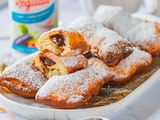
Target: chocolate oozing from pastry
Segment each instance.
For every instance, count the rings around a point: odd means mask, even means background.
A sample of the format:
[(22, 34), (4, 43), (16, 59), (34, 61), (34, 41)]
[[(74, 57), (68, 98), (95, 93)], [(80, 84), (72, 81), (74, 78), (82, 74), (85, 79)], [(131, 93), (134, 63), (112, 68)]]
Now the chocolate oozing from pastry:
[(108, 65), (106, 66), (112, 67), (116, 65), (121, 61), (118, 61), (122, 59), (120, 59), (122, 56), (122, 54), (117, 55), (113, 53), (107, 53), (109, 54), (105, 57), (107, 58), (103, 58), (107, 61), (104, 62)]
[(65, 45), (64, 41), (65, 39), (63, 35), (61, 34), (57, 34), (51, 37), (51, 38), (54, 43), (58, 46), (62, 46)]
[(42, 56), (40, 56), (40, 59), (44, 65), (48, 66), (52, 66), (53, 65), (57, 63), (53, 61), (46, 57)]
[(92, 56), (91, 52), (89, 52), (85, 54), (82, 54), (88, 59), (92, 57)]

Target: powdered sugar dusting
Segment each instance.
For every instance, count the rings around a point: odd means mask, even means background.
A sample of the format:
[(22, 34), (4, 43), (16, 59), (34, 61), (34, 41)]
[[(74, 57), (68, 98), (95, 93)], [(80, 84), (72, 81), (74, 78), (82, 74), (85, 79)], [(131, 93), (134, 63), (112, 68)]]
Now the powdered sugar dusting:
[(126, 66), (126, 68), (130, 67), (129, 63), (130, 64), (133, 63), (140, 64), (138, 63), (148, 64), (148, 62), (150, 62), (152, 58), (152, 56), (147, 52), (143, 51), (136, 47), (132, 48), (134, 49), (134, 52), (128, 57), (120, 62), (119, 65), (115, 66), (116, 67), (123, 65), (122, 64)]
[(44, 85), (44, 84), (47, 80), (41, 72), (36, 70), (34, 66), (32, 65), (32, 61), (34, 57), (37, 53), (33, 53), (35, 54), (32, 54), (18, 61), (12, 65), (6, 68), (1, 76), (1, 77), (14, 78), (24, 83), (25, 84), (26, 84), (35, 89), (38, 89)]
[[(117, 64), (118, 62), (119, 61), (125, 57), (123, 56), (127, 56), (131, 53), (132, 53), (132, 46), (130, 42), (122, 37), (117, 33), (104, 27), (100, 24), (93, 20), (92, 18), (88, 17), (82, 17), (73, 21), (69, 26), (71, 28), (75, 29), (83, 35), (83, 36), (86, 40), (90, 47), (90, 51), (92, 54), (92, 55), (97, 57), (101, 59), (107, 64), (107, 58), (111, 59), (109, 60), (116, 63), (113, 64)], [(126, 52), (124, 52), (126, 48), (127, 49), (129, 50)], [(116, 57), (113, 58), (113, 52)], [(121, 54), (121, 57), (118, 56)], [(114, 58), (118, 57), (117, 58), (117, 59)], [(119, 58), (120, 60), (118, 60)]]
[[(102, 24), (106, 27), (116, 31), (117, 32), (123, 37), (132, 42), (134, 45), (142, 47), (142, 49), (146, 50), (151, 53), (154, 53), (155, 51), (160, 49), (160, 40), (159, 35), (160, 33), (157, 34), (157, 32), (155, 29), (155, 22), (151, 22), (147, 21), (137, 18), (133, 17), (128, 13), (124, 11), (121, 7), (113, 6), (112, 6), (103, 5), (99, 6), (94, 15), (94, 19), (98, 22)], [(160, 25), (156, 28), (160, 29)], [(154, 46), (156, 47), (153, 47)]]
[(67, 101), (66, 102), (66, 103), (70, 103), (75, 102), (73, 103), (81, 101), (85, 98), (81, 95), (74, 94), (72, 95), (71, 95)]
[(90, 58), (89, 61), (89, 66), (96, 66), (100, 68), (102, 68), (106, 70), (111, 72), (111, 73), (114, 77), (113, 76), (113, 81), (117, 81), (122, 80), (120, 81), (127, 80), (129, 79), (127, 78), (132, 76), (132, 75), (143, 67), (143, 68), (149, 66), (151, 64), (152, 60), (152, 56), (148, 53), (139, 49), (140, 48), (135, 47), (132, 49), (134, 49), (133, 53), (128, 57), (121, 61), (117, 66), (113, 67), (108, 67), (104, 62), (99, 60), (100, 59), (94, 58)]
[(122, 51), (118, 49), (118, 50), (116, 49), (118, 42), (118, 41), (122, 41), (128, 43), (129, 45), (129, 42), (125, 39), (123, 38), (115, 32), (108, 29), (104, 27), (100, 24), (95, 21), (91, 18), (87, 17), (82, 17), (80, 18), (79, 18), (72, 22), (69, 26), (71, 28), (78, 30), (84, 37), (87, 41), (90, 46), (91, 44), (92, 48), (93, 48), (98, 45), (100, 46), (99, 51), (103, 52), (101, 53), (106, 53), (108, 51), (116, 53), (123, 53), (123, 49)]
[(155, 15), (148, 14), (137, 12), (136, 13), (132, 13), (131, 16), (142, 19), (142, 20), (153, 21), (151, 22), (156, 22), (160, 23), (160, 18), (157, 16), (153, 16)]
[[(100, 69), (96, 67), (89, 67), (85, 69), (84, 69), (68, 75), (60, 76), (54, 76), (48, 80), (44, 86), (38, 91), (36, 96), (41, 97), (46, 97), (50, 95), (57, 96), (58, 98), (58, 100), (62, 100), (62, 99), (69, 103), (71, 102), (75, 102), (80, 101), (83, 99), (83, 94), (84, 96), (87, 94), (93, 94), (93, 91), (92, 91), (96, 86), (97, 85), (104, 83), (104, 81), (107, 81), (111, 78), (109, 76), (108, 79), (104, 79), (109, 75), (109, 73), (102, 69)], [(91, 87), (91, 90), (88, 90), (88, 87)], [(96, 82), (97, 84), (93, 83)]]
[(87, 66), (87, 62), (86, 58), (82, 55), (78, 55), (76, 56), (70, 56), (70, 59), (69, 59), (66, 57), (62, 57), (61, 59), (63, 62), (65, 66), (70, 67), (75, 66), (79, 64), (85, 67)]
[[(137, 18), (131, 17), (129, 13), (125, 12), (122, 8), (118, 7), (114, 7), (102, 5), (103, 6), (98, 7), (98, 8), (94, 15), (94, 19), (99, 22), (103, 24), (105, 26), (109, 28), (111, 26), (112, 26), (111, 28), (116, 31), (121, 35), (126, 38), (130, 40), (131, 42), (136, 43), (138, 44), (140, 40), (142, 43), (142, 40), (149, 40), (147, 39), (151, 37), (149, 36), (155, 34), (153, 26), (153, 24), (148, 22), (144, 22), (144, 21)], [(146, 28), (150, 28), (151, 29), (146, 29)]]
[(65, 67), (74, 67), (78, 65), (79, 66), (80, 65), (84, 67), (85, 68), (86, 67), (88, 62), (86, 58), (82, 55), (69, 56), (65, 57), (66, 56), (61, 57), (63, 56), (57, 56), (53, 54), (55, 53), (48, 52), (44, 53), (48, 55), (46, 56), (50, 56), (51, 58), (55, 58), (60, 60), (62, 63), (62, 65), (63, 63)]
[[(115, 68), (113, 69), (118, 70), (122, 70), (126, 72), (123, 76), (125, 77), (125, 75), (128, 76), (131, 74), (133, 74), (143, 66), (143, 67), (148, 66), (151, 64), (152, 60), (152, 56), (148, 53), (144, 51), (137, 49), (139, 48), (134, 47), (134, 52), (128, 57), (120, 62), (119, 65), (115, 66)], [(132, 73), (130, 71), (132, 68)], [(115, 77), (118, 77), (116, 74)], [(131, 67), (133, 67), (134, 64), (134, 68)]]

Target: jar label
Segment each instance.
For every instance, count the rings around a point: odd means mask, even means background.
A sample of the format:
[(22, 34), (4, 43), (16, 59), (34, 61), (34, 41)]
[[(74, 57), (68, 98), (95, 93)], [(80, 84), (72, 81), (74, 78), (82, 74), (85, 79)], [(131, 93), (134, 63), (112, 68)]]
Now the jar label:
[(40, 12), (28, 14), (25, 14), (17, 13), (13, 11), (12, 14), (12, 19), (17, 22), (25, 24), (35, 23), (44, 21), (45, 20), (49, 17), (50, 17), (54, 10), (54, 5), (56, 4), (52, 4), (50, 7)]
[(53, 28), (58, 26), (58, 14), (57, 16), (58, 9), (58, 5), (57, 0), (39, 0), (41, 1), (35, 0), (10, 0), (9, 3), (10, 10), (11, 14), (11, 39), (13, 42), (12, 46), (13, 48), (22, 52), (28, 53), (32, 53), (38, 50), (36, 48), (35, 46), (35, 42), (41, 34)]

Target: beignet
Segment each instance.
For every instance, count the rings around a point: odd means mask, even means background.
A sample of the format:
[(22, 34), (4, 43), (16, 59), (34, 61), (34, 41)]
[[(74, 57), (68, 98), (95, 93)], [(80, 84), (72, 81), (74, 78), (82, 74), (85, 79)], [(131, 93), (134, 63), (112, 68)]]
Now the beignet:
[(112, 78), (112, 75), (108, 72), (102, 69), (95, 67), (89, 67), (87, 68), (67, 75), (61, 76), (54, 76), (49, 79), (41, 89), (40, 88), (36, 95), (36, 101), (40, 102), (53, 107), (58, 108), (74, 108), (79, 107), (85, 104), (93, 95), (97, 95), (99, 91), (103, 85), (104, 84)]
[(142, 48), (144, 50), (145, 50), (150, 53), (154, 56), (156, 56), (160, 55), (160, 24), (156, 22), (153, 22), (133, 17), (122, 8), (117, 6), (112, 6), (102, 5), (98, 7), (94, 15), (94, 19), (98, 22), (102, 24), (106, 27), (111, 29), (117, 32), (122, 36), (131, 42), (135, 45)]
[(51, 51), (55, 54), (61, 56), (69, 56), (73, 55), (84, 54), (88, 52), (89, 48), (89, 45), (88, 47), (87, 43), (81, 34), (77, 32), (73, 29), (67, 29), (55, 28), (51, 30), (42, 34), (38, 39), (36, 42), (36, 47), (40, 50), (42, 50), (47, 49)]
[(97, 58), (95, 58), (93, 57), (88, 60), (88, 66), (94, 66), (104, 69), (109, 72), (114, 76), (113, 79), (112, 79), (106, 84), (113, 84), (122, 83), (128, 81), (133, 75), (139, 71), (144, 69), (149, 66), (152, 62), (152, 56), (150, 54), (135, 47), (134, 46), (134, 51), (131, 55), (120, 62), (117, 66), (113, 67), (108, 67), (104, 62)]
[(82, 17), (73, 21), (69, 26), (69, 27), (74, 29), (81, 33), (87, 42), (90, 47), (90, 51), (94, 57), (97, 57), (105, 62), (108, 66), (112, 66), (112, 67), (116, 65), (123, 59), (129, 56), (133, 51), (131, 43), (125, 39), (120, 36), (119, 34), (104, 27), (100, 24), (95, 21), (91, 18), (87, 17)]
[(28, 56), (18, 61), (10, 66), (6, 68), (0, 77), (0, 85), (3, 86), (7, 88), (14, 93), (19, 95), (23, 97), (30, 98), (34, 98), (38, 89), (42, 87), (47, 80), (47, 78), (39, 71), (32, 65), (32, 61), (34, 57), (37, 53), (35, 53), (33, 54)]
[(52, 77), (54, 75), (63, 75), (71, 73), (84, 68), (87, 66), (88, 62), (86, 58), (82, 55), (68, 56), (65, 57), (57, 56), (55, 54), (48, 50), (43, 50), (37, 55), (36, 56), (33, 61), (33, 65), (39, 70), (48, 78)]

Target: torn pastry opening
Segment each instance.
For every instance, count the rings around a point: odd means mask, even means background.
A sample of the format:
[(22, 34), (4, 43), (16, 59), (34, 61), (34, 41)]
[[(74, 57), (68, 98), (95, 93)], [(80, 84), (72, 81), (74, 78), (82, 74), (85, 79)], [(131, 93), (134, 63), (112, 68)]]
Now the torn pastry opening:
[(55, 64), (56, 64), (56, 62), (42, 55), (41, 54), (40, 59), (43, 65), (47, 66), (51, 66)]
[(65, 42), (65, 37), (61, 34), (56, 34), (51, 37), (51, 38), (54, 43), (58, 46), (62, 46), (65, 45), (64, 40)]
[(63, 56), (59, 56), (55, 55), (52, 51), (45, 49), (46, 50), (42, 50), (36, 57), (35, 55), (35, 58), (32, 63), (33, 63), (33, 64), (36, 68), (36, 69), (41, 71), (47, 78), (49, 78), (55, 75), (65, 75), (76, 71), (82, 69), (86, 67), (88, 63), (87, 59), (82, 55), (68, 56), (67, 57)]
[(67, 39), (63, 34), (57, 33), (55, 34), (49, 36), (50, 41), (54, 44), (51, 44), (54, 46), (55, 50), (55, 54), (59, 55), (62, 54), (64, 53), (62, 52), (69, 51), (68, 46), (67, 48), (68, 45), (67, 40), (65, 39)]
[(87, 53), (89, 51), (89, 47), (86, 41), (80, 33), (72, 29), (64, 29), (56, 28), (42, 34), (37, 40), (35, 45), (40, 51), (43, 50), (47, 49), (51, 51), (55, 54), (59, 56), (72, 56), (76, 55), (83, 54)]
[(61, 64), (57, 64), (57, 61), (54, 60), (50, 58), (49, 57), (42, 54), (41, 56), (40, 54), (39, 60), (40, 58), (40, 62), (43, 64), (39, 64), (41, 68), (42, 68), (45, 73), (49, 73), (44, 75), (48, 78), (49, 78), (53, 76), (54, 75), (62, 75), (66, 74), (66, 72), (64, 68), (63, 70), (63, 65)]
[(85, 54), (82, 54), (88, 59), (92, 57), (92, 53), (90, 52), (89, 52)]

